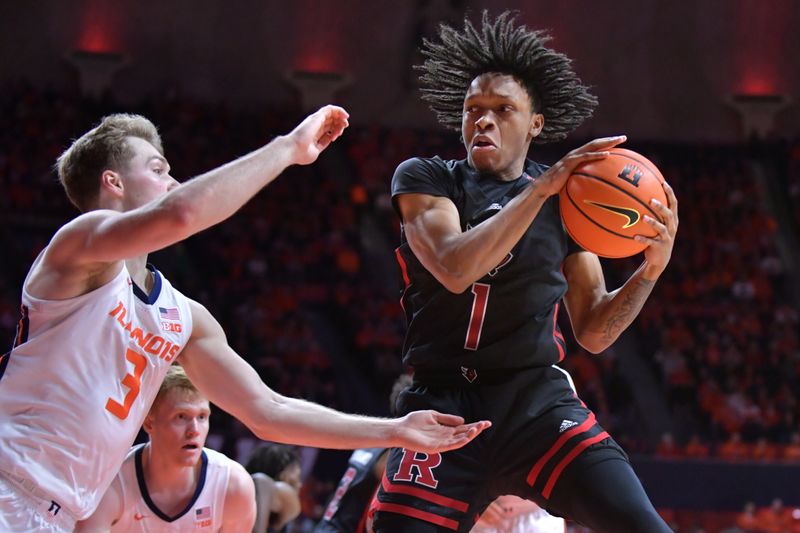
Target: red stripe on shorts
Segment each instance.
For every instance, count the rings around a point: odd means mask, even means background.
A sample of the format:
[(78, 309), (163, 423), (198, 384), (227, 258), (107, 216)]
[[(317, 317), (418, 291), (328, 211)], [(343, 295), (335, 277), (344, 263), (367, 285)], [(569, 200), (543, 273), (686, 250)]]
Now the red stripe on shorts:
[(609, 438), (609, 434), (604, 431), (603, 432), (593, 437), (587, 439), (583, 441), (574, 448), (560, 461), (551, 474), (542, 492), (542, 496), (546, 499), (549, 499), (551, 492), (562, 472), (572, 461), (577, 456), (588, 447), (606, 438)]
[(586, 420), (581, 424), (570, 429), (562, 434), (556, 442), (551, 447), (537, 462), (528, 474), (527, 482), (530, 486), (534, 485), (538, 476), (545, 465), (563, 446), (567, 441), (576, 435), (590, 430), (596, 423), (595, 414), (591, 412)]
[(376, 507), (377, 511), (388, 512), (405, 515), (435, 524), (452, 530), (457, 531), (459, 525), (457, 521), (436, 515), (432, 513), (420, 510), (407, 506), (398, 504), (378, 502)]
[(390, 482), (384, 473), (382, 480), (382, 487), (385, 492), (390, 493), (403, 494), (422, 499), (441, 506), (450, 508), (460, 512), (466, 512), (470, 506), (465, 502), (450, 498), (418, 488), (399, 484), (394, 484)]

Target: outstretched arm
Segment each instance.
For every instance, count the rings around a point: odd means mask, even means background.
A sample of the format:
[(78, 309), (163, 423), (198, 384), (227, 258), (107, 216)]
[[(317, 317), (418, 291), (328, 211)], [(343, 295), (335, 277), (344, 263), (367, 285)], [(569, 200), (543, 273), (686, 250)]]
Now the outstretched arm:
[(658, 237), (653, 239), (641, 236), (636, 239), (649, 244), (645, 251), (645, 260), (623, 286), (611, 292), (607, 292), (601, 265), (597, 256), (588, 252), (581, 252), (568, 256), (564, 263), (563, 270), (569, 286), (565, 301), (577, 341), (590, 352), (599, 353), (610, 346), (638, 315), (659, 277), (669, 262), (678, 226), (677, 200), (671, 186), (663, 183), (670, 206), (665, 206), (655, 200), (651, 203), (661, 216), (664, 224), (646, 215), (645, 221), (657, 230)]
[[(174, 187), (161, 197), (130, 211), (97, 210), (81, 215), (60, 229), (49, 244), (34, 276), (41, 270), (56, 289), (66, 280), (80, 282), (82, 275), (97, 275), (121, 260), (140, 256), (169, 246), (230, 217), (259, 191), (273, 180), (290, 165), (312, 163), (322, 151), (341, 135), (348, 124), (348, 115), (342, 108), (326, 106), (308, 117), (289, 134), (277, 138), (265, 146), (247, 155)], [(167, 173), (166, 162), (154, 156), (152, 164), (165, 167), (152, 170)], [(46, 298), (50, 295), (45, 282), (37, 295)], [(72, 296), (55, 293), (61, 298)]]
[(582, 163), (603, 158), (607, 155), (607, 150), (624, 141), (624, 137), (612, 137), (593, 141), (571, 152), (538, 178), (533, 186), (527, 187), (494, 216), (468, 231), (462, 232), (456, 207), (449, 199), (423, 194), (403, 194), (396, 198), (403, 222), (406, 237), (413, 252), (427, 270), (444, 286), (451, 292), (461, 293), (503, 261), (506, 256), (525, 233), (547, 199), (560, 191), (573, 169)]
[(191, 302), (193, 321), (192, 337), (180, 357), (180, 361), (193, 383), (213, 403), (245, 423), (260, 439), (322, 448), (351, 449), (366, 447), (402, 447), (429, 453), (458, 448), (468, 443), (491, 424), (485, 421), (465, 424), (463, 418), (431, 411), (418, 411), (397, 419), (385, 419), (347, 414), (310, 402), (281, 395), (273, 391), (263, 383), (253, 368), (233, 351), (228, 344), (222, 328), (206, 309), (196, 302)]

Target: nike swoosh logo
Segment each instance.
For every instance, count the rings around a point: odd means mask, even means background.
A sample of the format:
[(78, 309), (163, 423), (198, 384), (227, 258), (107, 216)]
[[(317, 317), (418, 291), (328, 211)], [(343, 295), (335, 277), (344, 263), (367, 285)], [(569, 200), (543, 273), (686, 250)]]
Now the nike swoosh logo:
[(636, 224), (640, 220), (641, 216), (637, 210), (630, 208), (615, 206), (589, 200), (584, 200), (585, 203), (595, 206), (623, 217), (627, 220), (627, 223), (622, 226), (622, 229), (626, 229)]

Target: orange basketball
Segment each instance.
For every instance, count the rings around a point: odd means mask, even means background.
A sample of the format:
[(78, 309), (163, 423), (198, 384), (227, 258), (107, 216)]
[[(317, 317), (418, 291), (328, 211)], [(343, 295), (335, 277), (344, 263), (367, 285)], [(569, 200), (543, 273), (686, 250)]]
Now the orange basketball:
[(648, 246), (633, 239), (636, 234), (654, 238), (658, 233), (643, 220), (646, 214), (662, 222), (662, 218), (649, 202), (653, 197), (668, 206), (666, 195), (662, 185), (664, 178), (655, 165), (640, 154), (627, 149), (613, 148), (605, 159), (582, 164), (574, 170), (560, 194), (560, 209), (563, 222), (569, 234), (581, 247), (602, 257), (618, 258), (636, 255)]

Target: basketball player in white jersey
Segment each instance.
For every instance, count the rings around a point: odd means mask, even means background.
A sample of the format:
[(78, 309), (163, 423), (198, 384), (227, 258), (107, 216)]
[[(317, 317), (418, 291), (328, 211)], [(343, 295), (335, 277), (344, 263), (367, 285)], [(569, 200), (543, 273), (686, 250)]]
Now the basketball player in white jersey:
[(566, 533), (566, 524), (563, 518), (550, 515), (535, 503), (512, 495), (499, 497), (489, 505), (471, 531), (471, 533)]
[(250, 533), (256, 513), (254, 484), (250, 476), (240, 464), (213, 450), (204, 448), (209, 428), (210, 403), (194, 387), (180, 366), (173, 365), (168, 371), (143, 426), (149, 437), (149, 442), (131, 449), (119, 472), (91, 517), (79, 523), (76, 532), (165, 533), (184, 531)]
[(178, 359), (197, 388), (212, 402), (240, 419), (261, 439), (280, 442), (343, 449), (370, 446), (403, 447), (423, 451), (442, 451), (464, 445), (490, 424), (486, 421), (465, 425), (462, 418), (425, 410), (392, 420), (347, 415), (306, 401), (284, 397), (268, 388), (249, 365), (228, 344), (221, 326), (203, 306), (185, 297), (154, 267), (147, 265), (147, 253), (166, 247), (228, 218), (289, 165), (311, 163), (348, 126), (346, 111), (329, 105), (306, 118), (292, 132), (243, 157), (181, 184), (172, 179), (156, 127), (145, 117), (113, 114), (74, 142), (58, 159), (58, 174), (70, 200), (84, 213), (60, 228), (31, 266), (22, 289), (22, 314), (14, 346), (0, 362), (0, 531), (71, 531), (76, 521), (90, 516), (119, 469), (171, 363)]

